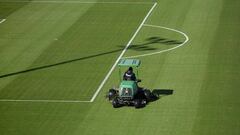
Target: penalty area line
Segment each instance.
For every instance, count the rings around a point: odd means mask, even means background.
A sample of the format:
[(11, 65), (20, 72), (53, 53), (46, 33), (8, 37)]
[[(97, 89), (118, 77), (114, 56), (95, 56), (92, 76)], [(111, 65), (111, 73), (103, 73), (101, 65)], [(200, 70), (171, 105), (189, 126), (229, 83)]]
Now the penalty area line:
[(174, 50), (185, 45), (186, 45), (186, 44), (189, 40), (189, 38), (187, 34), (179, 30), (178, 30), (171, 28), (166, 27), (157, 25), (145, 24), (143, 25), (146, 27), (150, 27), (164, 29), (178, 33), (184, 36), (185, 37), (185, 41), (182, 43), (174, 47), (167, 49), (151, 53), (141, 54), (142, 55), (128, 56), (123, 58), (137, 58), (141, 57), (150, 56), (163, 53), (166, 52)]
[(1, 19), (0, 24), (6, 21), (6, 19)]
[(5, 99), (0, 99), (0, 102), (39, 102), (44, 103), (42, 102), (49, 103), (82, 103), (82, 102), (86, 103), (90, 103), (92, 101), (87, 101), (73, 100), (19, 100)]
[(130, 46), (132, 42), (135, 38), (143, 26), (147, 19), (150, 15), (156, 6), (157, 4), (157, 3), (156, 1), (149, 11), (141, 23), (140, 26), (139, 26), (134, 34), (127, 44), (122, 52), (117, 59), (112, 67), (108, 73), (105, 77), (103, 81), (101, 83), (97, 90), (94, 94), (90, 101), (93, 102), (101, 90), (108, 79), (117, 65), (119, 61), (123, 56), (127, 50), (129, 46)]
[(140, 25), (139, 26), (136, 31), (131, 38), (119, 56), (113, 65), (110, 70), (105, 77), (94, 94), (91, 99), (90, 101), (86, 101), (72, 100), (22, 100), (6, 99), (0, 99), (0, 102), (37, 102), (54, 103), (82, 103), (80, 102), (90, 103), (94, 102), (94, 101), (103, 87), (106, 82), (110, 76), (117, 65), (119, 61), (123, 56), (132, 42), (135, 38), (143, 26), (147, 19), (150, 15), (156, 6), (157, 4), (157, 2), (155, 2), (151, 8), (144, 18)]
[(153, 2), (119, 2), (121, 1), (117, 2), (106, 1), (104, 2), (105, 1), (100, 2), (88, 1), (76, 1), (72, 0), (68, 1), (64, 1), (48, 0), (49, 1), (43, 0), (27, 1), (26, 0), (22, 1), (17, 1), (17, 0), (15, 1), (0, 1), (0, 2), (5, 3), (58, 3), (62, 4), (60, 3), (67, 4), (153, 4)]

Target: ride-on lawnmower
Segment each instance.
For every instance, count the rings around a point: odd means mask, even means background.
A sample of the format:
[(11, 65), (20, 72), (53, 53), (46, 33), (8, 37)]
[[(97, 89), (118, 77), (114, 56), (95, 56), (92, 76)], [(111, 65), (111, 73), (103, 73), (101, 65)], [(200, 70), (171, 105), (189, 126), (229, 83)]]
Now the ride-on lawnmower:
[[(120, 83), (119, 88), (114, 88), (110, 89), (107, 96), (109, 100), (110, 101), (111, 101), (114, 108), (120, 107), (124, 105), (132, 106), (133, 105), (136, 107), (134, 108), (139, 108), (143, 107), (150, 101), (154, 98), (154, 95), (150, 90), (139, 87), (138, 84), (138, 83), (142, 81), (137, 77), (139, 77), (138, 73), (138, 69), (141, 63), (141, 61), (137, 59), (121, 59), (118, 64), (119, 70)], [(136, 71), (136, 81), (128, 80), (124, 80), (122, 75), (121, 68), (128, 68), (126, 67), (131, 67), (135, 69)]]

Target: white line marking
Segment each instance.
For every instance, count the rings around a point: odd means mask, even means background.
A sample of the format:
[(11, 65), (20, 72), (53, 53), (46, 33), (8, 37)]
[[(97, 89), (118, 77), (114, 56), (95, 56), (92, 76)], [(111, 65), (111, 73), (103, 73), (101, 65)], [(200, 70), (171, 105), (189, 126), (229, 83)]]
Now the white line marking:
[(154, 55), (170, 51), (178, 48), (183, 46), (184, 45), (189, 41), (189, 37), (184, 32), (174, 29), (166, 27), (156, 25), (144, 24), (144, 26), (148, 27), (152, 27), (165, 29), (173, 31), (181, 34), (184, 35), (185, 39), (185, 41), (181, 44), (172, 48), (166, 49), (167, 50), (163, 50), (156, 52), (150, 53), (139, 55), (133, 56), (123, 57), (126, 58), (137, 58), (147, 56)]
[(116, 60), (114, 64), (108, 73), (105, 77), (103, 81), (101, 83), (97, 90), (92, 97), (90, 101), (86, 101), (72, 100), (18, 100), (4, 99), (0, 99), (0, 102), (42, 102), (51, 103), (49, 102), (54, 103), (78, 103), (85, 102), (90, 103), (88, 102), (93, 102), (97, 96), (108, 79), (115, 68), (119, 61), (122, 57), (130, 45), (137, 35), (140, 30), (143, 26), (147, 19), (150, 15), (155, 7), (156, 7), (157, 3), (154, 3), (154, 4), (145, 17), (136, 31), (122, 52), (119, 56), (117, 60)]
[(153, 4), (153, 2), (113, 2), (109, 1), (101, 2), (96, 2), (92, 1), (94, 2), (88, 1), (59, 1), (53, 0), (45, 1), (47, 0), (38, 1), (40, 0), (32, 1), (28, 1), (24, 0), (26, 1), (0, 1), (0, 2), (9, 3), (58, 3), (73, 4)]
[(39, 102), (54, 103), (81, 103), (82, 102), (89, 103), (92, 101), (87, 101), (73, 100), (18, 100), (4, 99), (0, 99), (0, 102)]
[(0, 22), (0, 24), (6, 21), (6, 19), (2, 19)]
[[(71, 100), (18, 100), (4, 99), (0, 99), (0, 102), (37, 102), (56, 103), (79, 103), (83, 102), (88, 103), (93, 102), (99, 93), (106, 82), (117, 65), (117, 64), (122, 57), (125, 53), (130, 45), (137, 35), (143, 26), (150, 27), (160, 28), (169, 30), (174, 31), (181, 34), (185, 36), (186, 40), (181, 44), (175, 47), (168, 49), (152, 53), (151, 53), (140, 55), (125, 57), (123, 58), (132, 58), (148, 56), (170, 51), (178, 48), (184, 45), (189, 41), (189, 37), (183, 32), (170, 28), (156, 25), (144, 24), (154, 9), (156, 7), (157, 3), (154, 3), (154, 4), (147, 14), (138, 28), (126, 46), (108, 73), (100, 85), (97, 90), (94, 94), (90, 101)], [(105, 2), (77, 2), (79, 3), (107, 3)], [(57, 1), (40, 1), (42, 2), (46, 2), (51, 3), (49, 2), (56, 3), (60, 3)], [(125, 2), (106, 2), (109, 3), (116, 3), (121, 4), (119, 3), (124, 3), (128, 4)], [(0, 24), (7, 20), (6, 19), (2, 19), (0, 22)], [(73, 1), (65, 1), (64, 3), (68, 3), (75, 2)], [(36, 2), (41, 2), (39, 1), (33, 1)], [(25, 2), (24, 1), (21, 1), (21, 2)], [(26, 2), (28, 2), (29, 1), (25, 1)], [(132, 2), (135, 3), (137, 2)], [(76, 2), (78, 1), (75, 1)]]
[(99, 93), (106, 82), (117, 65), (119, 61), (122, 57), (132, 42), (135, 38), (138, 33), (143, 26), (147, 19), (150, 15), (155, 7), (156, 7), (157, 3), (158, 2), (154, 3), (154, 4), (147, 14), (138, 28), (130, 40), (127, 44), (126, 46), (122, 52), (119, 56), (118, 59), (117, 59), (112, 67), (102, 82), (93, 96), (90, 101), (93, 102)]

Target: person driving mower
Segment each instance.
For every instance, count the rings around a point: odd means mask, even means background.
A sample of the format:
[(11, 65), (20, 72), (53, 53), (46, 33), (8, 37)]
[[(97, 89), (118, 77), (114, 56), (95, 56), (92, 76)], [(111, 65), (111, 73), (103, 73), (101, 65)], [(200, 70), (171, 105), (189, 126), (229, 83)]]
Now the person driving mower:
[(125, 72), (123, 76), (123, 80), (127, 80), (136, 81), (136, 77), (134, 71), (133, 73), (133, 68), (132, 67), (128, 67), (130, 68)]

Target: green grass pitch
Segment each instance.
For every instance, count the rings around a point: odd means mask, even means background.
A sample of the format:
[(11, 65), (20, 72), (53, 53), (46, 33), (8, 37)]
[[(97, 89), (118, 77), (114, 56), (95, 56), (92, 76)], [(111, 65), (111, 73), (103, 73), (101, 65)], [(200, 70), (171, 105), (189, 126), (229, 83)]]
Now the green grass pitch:
[[(145, 17), (154, 5), (154, 0), (75, 0), (71, 1), (57, 0), (0, 0), (0, 135), (143, 135), (240, 135), (240, 101), (239, 97), (240, 79), (240, 15), (240, 0), (156, 0), (157, 4), (149, 16)], [(164, 89), (173, 90), (173, 94), (164, 96), (157, 100), (148, 104), (145, 108), (139, 109), (132, 107), (123, 107), (114, 109), (105, 97), (108, 89), (118, 85), (118, 70), (115, 68), (93, 102), (89, 102), (113, 65), (140, 25), (140, 29), (123, 57), (127, 57), (150, 54), (160, 52), (159, 54), (139, 57), (142, 62), (140, 70), (141, 86), (151, 89)], [(172, 48), (177, 48), (171, 51), (163, 52)], [(66, 101), (80, 101), (78, 102), (64, 102)], [(147, 20), (141, 25), (144, 18)], [(189, 41), (185, 43), (187, 37)]]

